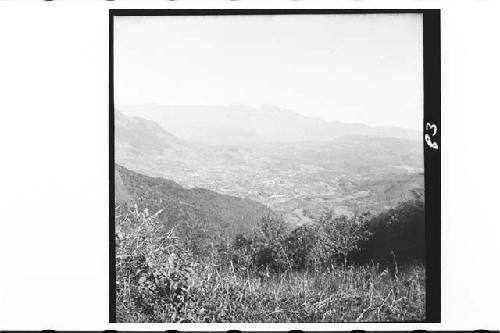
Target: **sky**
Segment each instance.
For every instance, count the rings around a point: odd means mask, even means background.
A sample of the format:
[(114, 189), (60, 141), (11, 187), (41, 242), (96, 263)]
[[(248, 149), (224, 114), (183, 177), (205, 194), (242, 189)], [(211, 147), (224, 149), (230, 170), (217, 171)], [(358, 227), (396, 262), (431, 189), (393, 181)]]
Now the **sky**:
[(423, 118), (422, 18), (421, 14), (366, 14), (362, 15), (275, 15), (263, 16), (115, 17), (114, 38), (115, 105), (146, 104), (185, 105), (248, 105), (258, 107), (262, 105), (274, 105), (290, 109), (307, 116), (378, 126), (395, 126), (421, 130)]

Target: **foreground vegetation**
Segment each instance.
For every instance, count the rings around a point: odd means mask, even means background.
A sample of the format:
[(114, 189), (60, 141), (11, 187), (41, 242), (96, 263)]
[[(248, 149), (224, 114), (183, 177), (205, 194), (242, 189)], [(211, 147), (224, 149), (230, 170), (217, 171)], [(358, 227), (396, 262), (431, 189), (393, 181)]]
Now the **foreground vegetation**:
[(405, 203), (380, 215), (360, 214), (350, 218), (327, 214), (315, 223), (290, 230), (282, 220), (274, 217), (264, 217), (252, 233), (231, 238), (222, 237), (210, 240), (210, 246), (198, 247), (200, 233), (190, 233), (165, 226), (159, 219), (161, 210), (152, 215), (133, 209), (118, 206), (116, 220), (116, 252), (117, 321), (122, 322), (288, 322), (425, 321), (425, 291), (423, 201)]

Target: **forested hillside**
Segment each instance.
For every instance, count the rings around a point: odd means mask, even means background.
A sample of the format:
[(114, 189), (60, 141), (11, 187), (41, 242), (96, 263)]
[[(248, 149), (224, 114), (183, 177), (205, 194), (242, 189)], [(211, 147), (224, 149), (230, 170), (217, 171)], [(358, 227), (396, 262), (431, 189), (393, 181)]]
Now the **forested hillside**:
[(184, 188), (173, 181), (157, 177), (151, 177), (136, 173), (115, 163), (116, 203), (122, 203), (126, 202), (136, 204), (139, 211), (147, 210), (151, 214), (159, 212), (159, 220), (168, 228), (177, 228), (182, 236), (190, 239), (197, 247), (201, 247), (202, 243), (210, 242), (218, 238), (226, 238), (231, 239), (237, 234), (245, 234), (250, 232), (264, 216), (273, 214), (271, 210), (259, 203), (249, 200), (220, 194), (202, 188), (188, 189)]

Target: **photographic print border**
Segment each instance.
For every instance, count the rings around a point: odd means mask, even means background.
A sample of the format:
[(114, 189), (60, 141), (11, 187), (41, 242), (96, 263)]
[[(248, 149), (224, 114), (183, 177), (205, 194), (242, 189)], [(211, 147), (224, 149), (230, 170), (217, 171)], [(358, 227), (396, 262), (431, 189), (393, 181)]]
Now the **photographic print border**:
[(441, 92), (440, 9), (338, 9), (109, 9), (109, 16), (109, 323), (116, 323), (115, 246), (115, 224), (114, 213), (115, 209), (114, 172), (115, 157), (114, 152), (114, 120), (113, 29), (115, 16), (202, 16), (225, 15), (273, 15), (356, 14), (398, 14), (413, 13), (422, 14), (423, 20), (423, 95), (424, 101), (423, 134), (425, 199), (426, 303), (426, 323), (441, 323), (441, 152)]

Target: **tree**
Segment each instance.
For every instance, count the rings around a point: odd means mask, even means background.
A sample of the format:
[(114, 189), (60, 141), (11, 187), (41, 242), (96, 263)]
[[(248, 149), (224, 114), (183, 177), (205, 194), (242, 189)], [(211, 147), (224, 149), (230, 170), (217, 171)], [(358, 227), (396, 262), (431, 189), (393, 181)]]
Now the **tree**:
[(309, 224), (307, 225), (302, 225), (296, 228), (290, 233), (285, 242), (286, 250), (289, 259), (292, 263), (294, 269), (308, 269), (316, 267), (316, 257), (314, 251), (318, 238), (318, 226), (315, 224)]
[(319, 261), (323, 265), (330, 266), (341, 262), (346, 265), (349, 258), (352, 254), (359, 250), (359, 246), (360, 242), (366, 240), (370, 236), (370, 232), (366, 229), (366, 222), (370, 215), (368, 214), (356, 215), (352, 217), (343, 216), (335, 217), (331, 211), (321, 217), (319, 221), (318, 236), (315, 251)]
[(285, 240), (289, 229), (283, 219), (269, 216), (264, 216), (260, 221), (257, 228), (254, 232), (253, 236), (252, 245), (254, 253), (254, 263), (257, 269), (269, 269), (273, 271), (282, 271), (291, 268), (291, 262), (289, 261), (285, 246)]
[(370, 260), (374, 260), (390, 266), (394, 266), (396, 261), (399, 263), (404, 263), (412, 260), (425, 261), (425, 217), (424, 202), (421, 200), (414, 200), (399, 204), (396, 208), (389, 210), (374, 217), (367, 223), (367, 227), (372, 236), (360, 244), (360, 261), (365, 262)]

